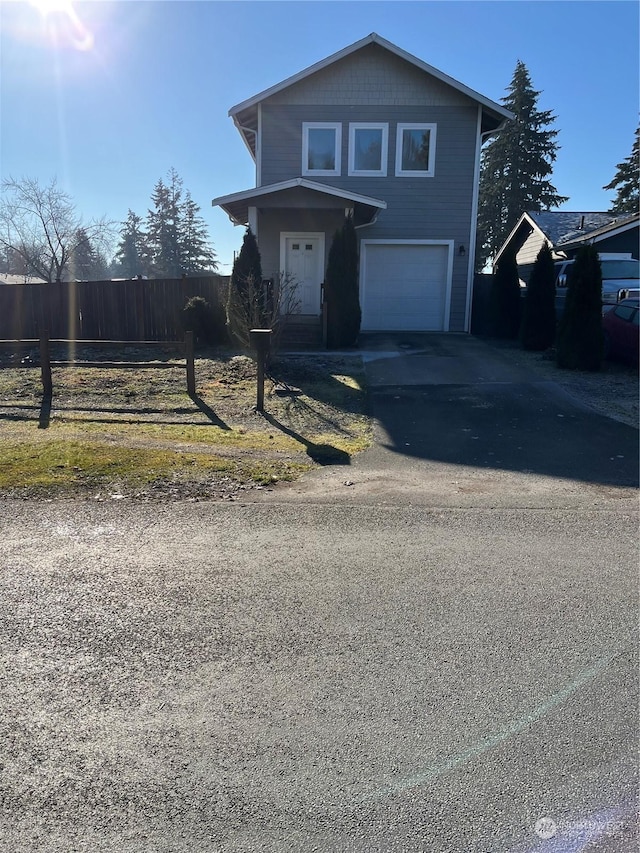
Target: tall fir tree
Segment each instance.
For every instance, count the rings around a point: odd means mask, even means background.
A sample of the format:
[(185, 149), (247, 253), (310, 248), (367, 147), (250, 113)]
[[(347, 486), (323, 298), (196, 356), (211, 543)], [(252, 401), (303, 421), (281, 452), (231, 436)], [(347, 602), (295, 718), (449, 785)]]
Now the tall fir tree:
[(133, 278), (139, 275), (147, 275), (150, 271), (150, 264), (146, 233), (143, 228), (142, 218), (129, 209), (127, 218), (123, 224), (120, 232), (121, 238), (116, 251), (114, 267), (118, 274), (128, 278)]
[(479, 192), (477, 255), (478, 270), (484, 268), (488, 260), (493, 258), (523, 212), (547, 210), (565, 203), (569, 198), (560, 195), (549, 180), (559, 147), (556, 141), (558, 131), (550, 128), (556, 118), (550, 110), (541, 111), (537, 107), (540, 91), (534, 91), (529, 73), (524, 63), (518, 60), (507, 96), (501, 99), (504, 106), (514, 114), (514, 118), (485, 146), (482, 153)]
[(193, 200), (189, 191), (186, 191), (181, 210), (181, 217), (179, 229), (179, 240), (182, 259), (181, 258), (183, 274), (191, 275), (203, 272), (215, 272), (218, 266), (215, 252), (209, 244), (206, 225), (200, 214), (200, 208)]
[(638, 213), (640, 209), (640, 125), (635, 132), (635, 139), (631, 154), (622, 162), (617, 165), (617, 170), (611, 182), (602, 188), (616, 191), (616, 196), (612, 203), (610, 213), (631, 214)]
[(195, 275), (205, 272), (215, 272), (218, 266), (215, 252), (208, 238), (207, 227), (200, 213), (200, 207), (193, 199), (190, 192), (183, 190), (183, 180), (173, 168), (168, 171), (167, 182), (160, 178), (154, 186), (151, 198), (152, 207), (148, 211), (145, 221), (130, 209), (121, 229), (120, 240), (112, 266), (116, 273), (130, 277), (140, 274), (150, 275), (160, 278), (177, 278), (183, 275)]
[(152, 261), (152, 270), (154, 275), (160, 278), (176, 278), (182, 275), (182, 260), (179, 242), (180, 212), (182, 193), (182, 180), (173, 168), (169, 170), (167, 184), (160, 178), (155, 186), (151, 198), (153, 209), (148, 210), (147, 223), (148, 240)]

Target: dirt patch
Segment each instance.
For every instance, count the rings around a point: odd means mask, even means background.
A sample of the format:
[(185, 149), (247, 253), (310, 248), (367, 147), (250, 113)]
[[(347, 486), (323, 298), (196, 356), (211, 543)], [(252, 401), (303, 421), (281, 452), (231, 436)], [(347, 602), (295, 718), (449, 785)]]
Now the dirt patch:
[[(117, 350), (81, 348), (72, 351), (58, 347), (52, 351), (52, 361), (75, 360), (75, 367), (53, 365), (53, 396), (50, 409), (43, 403), (37, 353), (23, 353), (19, 359), (5, 354), (0, 373), (0, 437), (10, 464), (0, 478), (0, 494), (18, 496), (89, 495), (99, 500), (133, 497), (233, 498), (250, 488), (270, 488), (280, 480), (289, 480), (318, 465), (349, 463), (350, 456), (371, 444), (372, 426), (366, 414), (366, 390), (360, 358), (292, 356), (271, 360), (265, 387), (265, 413), (256, 412), (256, 364), (249, 356), (220, 352), (201, 353), (196, 360), (196, 397), (187, 395), (185, 363), (169, 350), (122, 347)], [(94, 363), (124, 361), (136, 364), (130, 368), (88, 366)]]

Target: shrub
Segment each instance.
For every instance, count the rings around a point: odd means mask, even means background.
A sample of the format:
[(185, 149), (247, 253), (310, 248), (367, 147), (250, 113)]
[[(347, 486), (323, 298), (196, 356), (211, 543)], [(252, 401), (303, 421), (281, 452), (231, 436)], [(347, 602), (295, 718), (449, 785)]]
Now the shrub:
[(185, 331), (192, 331), (194, 335), (194, 343), (199, 344), (213, 345), (222, 343), (226, 337), (224, 315), (220, 305), (214, 309), (202, 296), (194, 296), (189, 299), (182, 310), (182, 324)]
[(520, 332), (522, 347), (527, 350), (542, 351), (547, 349), (553, 345), (556, 333), (555, 300), (555, 272), (553, 258), (549, 245), (545, 242), (539, 252), (531, 272), (524, 303), (522, 323)]
[(514, 339), (518, 337), (520, 325), (521, 301), (518, 269), (515, 254), (511, 252), (502, 256), (496, 266), (493, 277), (490, 302), (491, 306), (491, 322), (492, 334), (496, 337), (506, 339)]
[(340, 229), (336, 231), (330, 248), (325, 276), (325, 295), (327, 302), (327, 345), (332, 348), (351, 346), (355, 344), (360, 330), (361, 310), (359, 299), (358, 264), (358, 253), (357, 238), (352, 217), (347, 215)]
[(558, 367), (594, 371), (600, 370), (603, 355), (602, 308), (602, 272), (596, 248), (592, 245), (586, 245), (578, 251), (568, 285), (564, 311), (559, 324), (556, 347)]
[(250, 228), (247, 228), (240, 251), (234, 263), (229, 285), (226, 303), (226, 319), (230, 335), (238, 341), (244, 348), (249, 348), (249, 329), (254, 328), (264, 328), (267, 296), (263, 288), (263, 283), (260, 252), (254, 235)]

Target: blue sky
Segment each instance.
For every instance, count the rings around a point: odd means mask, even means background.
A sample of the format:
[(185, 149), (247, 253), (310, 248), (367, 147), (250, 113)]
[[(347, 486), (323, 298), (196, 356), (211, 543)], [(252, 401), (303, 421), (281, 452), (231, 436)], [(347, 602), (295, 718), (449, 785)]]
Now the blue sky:
[[(33, 176), (45, 183), (54, 177), (72, 195), (85, 221), (102, 215), (121, 222), (129, 209), (146, 216), (153, 185), (174, 166), (201, 209), (224, 272), (228, 271), (244, 232), (230, 223), (223, 212), (211, 207), (211, 198), (255, 186), (254, 164), (227, 114), (230, 107), (374, 31), (496, 102), (505, 94), (518, 58), (528, 67), (534, 87), (542, 92), (538, 108), (554, 110), (561, 148), (552, 179), (559, 192), (570, 197), (565, 210), (607, 210), (613, 194), (601, 189), (613, 176), (617, 164), (630, 154), (639, 111), (639, 4), (635, 2), (557, 2), (550, 0), (487, 2), (389, 2), (215, 1), (188, 2), (122, 0), (114, 3), (36, 0), (0, 4), (0, 170), (3, 177)], [(73, 31), (59, 25), (54, 39), (51, 25), (70, 10), (75, 17)]]

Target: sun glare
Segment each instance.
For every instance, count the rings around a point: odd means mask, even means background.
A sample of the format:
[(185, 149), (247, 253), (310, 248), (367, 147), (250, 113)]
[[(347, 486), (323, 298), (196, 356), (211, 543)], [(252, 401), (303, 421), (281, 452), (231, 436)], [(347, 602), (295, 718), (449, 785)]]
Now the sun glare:
[(79, 50), (87, 51), (92, 49), (94, 42), (93, 34), (83, 23), (75, 10), (72, 0), (29, 0), (31, 5), (39, 11), (48, 30), (57, 45), (62, 46), (71, 46)]
[(30, 0), (31, 4), (37, 8), (43, 15), (54, 12), (62, 12), (71, 13), (73, 12), (71, 0)]

